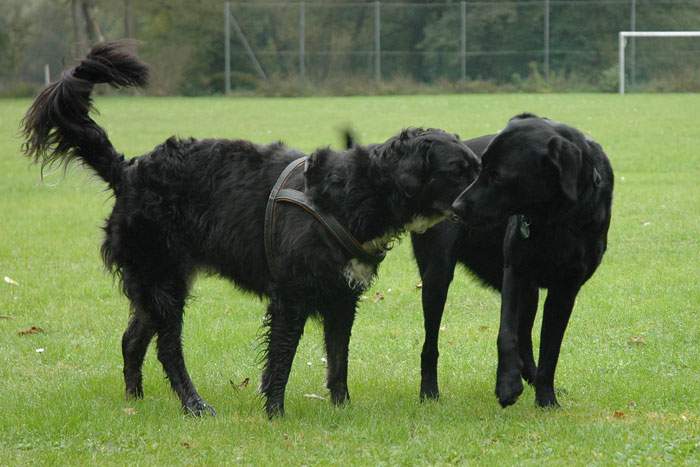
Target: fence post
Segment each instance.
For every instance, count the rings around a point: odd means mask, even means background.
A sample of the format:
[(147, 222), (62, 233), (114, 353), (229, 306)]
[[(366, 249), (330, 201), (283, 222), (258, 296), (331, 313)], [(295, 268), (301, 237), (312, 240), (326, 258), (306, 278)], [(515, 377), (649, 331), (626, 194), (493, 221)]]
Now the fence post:
[(461, 19), (460, 24), (461, 28), (460, 35), (460, 54), (461, 76), (461, 80), (462, 82), (466, 81), (466, 2), (461, 0), (460, 5), (460, 17)]
[(299, 5), (300, 10), (299, 23), (299, 72), (301, 84), (303, 85), (305, 81), (305, 2), (301, 1)]
[(229, 94), (231, 90), (231, 81), (230, 58), (230, 2), (226, 1), (224, 4), (224, 43), (225, 65), (225, 76), (224, 78), (225, 94)]
[(544, 0), (544, 64), (544, 68), (545, 80), (549, 83), (550, 65), (550, 0)]
[[(630, 82), (633, 87), (636, 83), (636, 38), (631, 36), (630, 45)], [(634, 32), (636, 29), (636, 12), (637, 0), (631, 0), (630, 23), (630, 30)]]
[(381, 25), (381, 14), (380, 1), (376, 0), (374, 3), (375, 8), (374, 37), (375, 68), (375, 80), (380, 83), (381, 80), (381, 45), (380, 41)]

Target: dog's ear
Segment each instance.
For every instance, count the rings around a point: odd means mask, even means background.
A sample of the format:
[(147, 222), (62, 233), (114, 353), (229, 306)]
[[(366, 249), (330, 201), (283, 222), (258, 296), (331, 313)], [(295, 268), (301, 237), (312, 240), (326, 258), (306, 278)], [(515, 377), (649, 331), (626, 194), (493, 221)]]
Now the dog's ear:
[(309, 182), (313, 183), (323, 179), (323, 169), (329, 156), (330, 150), (329, 148), (325, 148), (314, 151), (311, 155), (309, 155), (305, 164), (304, 165), (304, 174), (308, 187)]
[(429, 157), (432, 146), (431, 142), (426, 140), (418, 143), (414, 151), (403, 156), (400, 160), (398, 166), (398, 172), (396, 178), (396, 182), (400, 191), (408, 198), (413, 198), (419, 193), (423, 186), (426, 175)]
[(421, 189), (422, 183), (417, 174), (409, 172), (402, 172), (397, 176), (397, 184), (400, 190), (406, 197), (411, 198), (415, 197)]
[(344, 143), (344, 148), (349, 150), (357, 145), (357, 138), (353, 129), (349, 127), (342, 130), (342, 134)]
[(304, 173), (312, 173), (321, 169), (328, 157), (328, 153), (329, 153), (331, 149), (325, 148), (314, 151), (312, 154), (311, 153), (308, 157), (304, 167)]
[(548, 143), (548, 155), (547, 160), (554, 166), (558, 173), (561, 188), (566, 197), (573, 201), (577, 200), (578, 179), (582, 165), (582, 154), (579, 148), (569, 141), (559, 136), (553, 136)]

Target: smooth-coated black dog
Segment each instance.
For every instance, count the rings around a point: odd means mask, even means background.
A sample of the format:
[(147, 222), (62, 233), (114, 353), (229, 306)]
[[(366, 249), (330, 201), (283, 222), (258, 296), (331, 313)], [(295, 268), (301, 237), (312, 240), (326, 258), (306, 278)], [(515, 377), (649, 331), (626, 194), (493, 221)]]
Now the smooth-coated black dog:
[[(82, 161), (107, 182), (116, 196), (113, 210), (106, 222), (102, 255), (106, 265), (121, 278), (123, 291), (130, 300), (133, 312), (122, 342), (127, 397), (143, 397), (141, 366), (150, 341), (157, 335), (157, 354), (171, 385), (187, 412), (197, 415), (215, 412), (198, 394), (186, 370), (181, 341), (183, 311), (193, 277), (198, 270), (213, 271), (233, 281), (240, 289), (270, 298), (267, 311), (266, 358), (261, 384), (269, 417), (284, 413), (284, 393), (294, 355), (307, 318), (315, 313), (322, 318), (328, 365), (327, 384), (336, 405), (348, 400), (347, 379), (348, 345), (358, 297), (376, 274), (376, 264), (366, 264), (350, 256), (315, 218), (293, 205), (279, 205), (276, 212), (276, 260), (280, 274), (272, 278), (265, 254), (264, 223), (267, 202), (272, 188), (284, 168), (304, 155), (281, 144), (257, 145), (244, 140), (182, 140), (171, 138), (146, 155), (127, 160), (112, 146), (104, 130), (89, 117), (93, 84), (106, 83), (116, 86), (145, 85), (148, 69), (121, 42), (97, 45), (82, 62), (44, 90), (35, 101), (24, 118), (25, 154), (42, 163)], [(391, 240), (406, 230), (423, 230), (444, 218), (455, 198), (476, 178), (479, 160), (456, 136), (439, 130), (412, 129), (369, 149), (360, 147), (339, 153), (324, 148), (309, 156), (305, 171), (292, 175), (287, 186), (303, 191), (319, 210), (330, 213), (368, 250), (382, 251)]]
[[(463, 263), (485, 283), (501, 290), (502, 300), (498, 342), (497, 397), (503, 407), (513, 404), (523, 391), (521, 377), (535, 386), (537, 406), (546, 407), (558, 406), (554, 388), (554, 375), (564, 334), (579, 290), (597, 269), (607, 248), (607, 235), (610, 222), (614, 176), (608, 159), (601, 147), (572, 127), (530, 114), (522, 114), (511, 119), (506, 128), (494, 137), (488, 136), (471, 141), (472, 150), (482, 155), (482, 168), (477, 180), (456, 199), (451, 208), (467, 226), (445, 223), (439, 224), (422, 235), (413, 235), (414, 249), (423, 279), (423, 299), (426, 328), (426, 341), (423, 349), (421, 395), (437, 396), (437, 334), (447, 291), (456, 262)], [(547, 289), (541, 333), (539, 361), (536, 367), (532, 353), (531, 329), (537, 309), (539, 288)]]

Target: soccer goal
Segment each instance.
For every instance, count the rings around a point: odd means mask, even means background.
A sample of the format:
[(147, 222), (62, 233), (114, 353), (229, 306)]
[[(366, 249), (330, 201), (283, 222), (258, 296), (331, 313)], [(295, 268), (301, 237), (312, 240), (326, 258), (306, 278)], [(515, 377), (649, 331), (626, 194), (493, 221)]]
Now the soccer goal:
[(619, 94), (625, 94), (625, 50), (627, 42), (627, 38), (646, 37), (665, 38), (674, 37), (672, 38), (687, 37), (700, 37), (700, 31), (619, 31)]

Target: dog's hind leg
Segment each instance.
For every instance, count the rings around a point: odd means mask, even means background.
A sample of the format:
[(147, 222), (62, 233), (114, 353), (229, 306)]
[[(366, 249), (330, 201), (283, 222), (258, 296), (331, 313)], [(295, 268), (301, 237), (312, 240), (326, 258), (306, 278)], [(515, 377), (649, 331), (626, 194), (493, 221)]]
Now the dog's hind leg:
[[(127, 268), (124, 275), (126, 293), (132, 301), (136, 317), (147, 316), (157, 336), (157, 354), (172, 388), (179, 398), (186, 413), (198, 416), (208, 413), (215, 416), (215, 410), (199, 396), (186, 368), (181, 342), (185, 300), (188, 294), (188, 280), (173, 271), (157, 270), (160, 274), (154, 277), (153, 270), (148, 275), (135, 273)], [(145, 333), (141, 332), (141, 342), (145, 341)]]
[(147, 315), (135, 311), (131, 318), (128, 326), (123, 335), (122, 342), (122, 350), (124, 362), (124, 368), (123, 368), (126, 392), (126, 398), (143, 398), (142, 375), (142, 366), (148, 346), (155, 333), (155, 329)]
[(347, 383), (348, 356), (350, 336), (356, 310), (356, 301), (352, 300), (332, 307), (328, 307), (323, 319), (325, 344), (327, 357), (327, 387), (330, 391), (332, 403), (336, 405), (344, 404), (350, 400)]
[(284, 397), (286, 386), (297, 347), (303, 331), (305, 322), (308, 316), (308, 311), (302, 306), (287, 302), (273, 295), (269, 304), (266, 318), (267, 332), (267, 339), (266, 360), (262, 378), (260, 390), (266, 399), (265, 406), (268, 417), (272, 418), (284, 415)]
[(556, 398), (554, 388), (554, 377), (562, 341), (580, 286), (569, 285), (549, 288), (545, 302), (541, 333), (539, 363), (535, 384), (536, 396), (536, 404), (541, 407), (558, 407), (559, 403)]
[(537, 310), (539, 297), (539, 291), (536, 285), (529, 285), (523, 284), (519, 292), (518, 309), (518, 343), (519, 353), (522, 363), (521, 376), (530, 385), (534, 385), (537, 369), (533, 355), (532, 334), (532, 330)]

